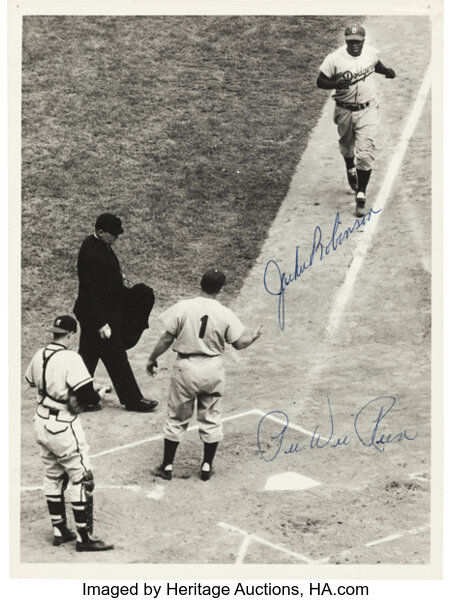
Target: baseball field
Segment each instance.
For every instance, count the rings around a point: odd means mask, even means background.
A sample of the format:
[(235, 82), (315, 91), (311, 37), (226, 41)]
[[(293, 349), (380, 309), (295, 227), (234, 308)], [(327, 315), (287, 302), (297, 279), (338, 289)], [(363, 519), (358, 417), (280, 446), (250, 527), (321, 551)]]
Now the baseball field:
[[(95, 473), (95, 533), (116, 545), (114, 552), (78, 555), (70, 543), (54, 549), (42, 487), (42, 466), (32, 432), (34, 393), (21, 385), (21, 563), (96, 563), (99, 575), (113, 575), (107, 564), (156, 564), (160, 575), (174, 576), (171, 565), (224, 565), (224, 575), (233, 574), (235, 567), (272, 565), (287, 567), (284, 575), (302, 577), (306, 569), (335, 565), (355, 569), (364, 565), (405, 567), (416, 566), (419, 577), (437, 555), (431, 543), (432, 407), (431, 380), (431, 218), (432, 214), (430, 50), (432, 25), (427, 17), (362, 17), (371, 43), (381, 50), (381, 62), (397, 71), (394, 81), (377, 76), (381, 120), (376, 163), (368, 189), (370, 213), (357, 224), (332, 118), (333, 102), (314, 84), (324, 56), (341, 45), (345, 17), (208, 16), (186, 17), (24, 17), (22, 74), (22, 369), (49, 337), (44, 331), (56, 314), (71, 313), (77, 290), (76, 258), (79, 246), (101, 212), (113, 212), (122, 218), (125, 232), (114, 247), (126, 277), (152, 285), (157, 299), (145, 334), (129, 355), (141, 389), (161, 404), (155, 413), (142, 415), (123, 411), (113, 392), (105, 397), (102, 411), (82, 415)], [(151, 379), (145, 373), (146, 360), (161, 332), (157, 316), (174, 301), (197, 294), (200, 275), (214, 265), (227, 272), (227, 283), (219, 298), (252, 328), (263, 322), (263, 335), (249, 350), (225, 352), (227, 381), (223, 407), (225, 438), (216, 455), (214, 477), (207, 483), (198, 479), (202, 448), (194, 423), (177, 453), (172, 482), (153, 476), (162, 456), (162, 432), (172, 359), (170, 351), (159, 360), (159, 375)], [(294, 274), (311, 253), (314, 242), (324, 244), (310, 268)], [(106, 372), (99, 366), (95, 381), (108, 384)], [(341, 243), (331, 243), (333, 228), (342, 233)], [(285, 290), (281, 292), (281, 272), (286, 274)]]

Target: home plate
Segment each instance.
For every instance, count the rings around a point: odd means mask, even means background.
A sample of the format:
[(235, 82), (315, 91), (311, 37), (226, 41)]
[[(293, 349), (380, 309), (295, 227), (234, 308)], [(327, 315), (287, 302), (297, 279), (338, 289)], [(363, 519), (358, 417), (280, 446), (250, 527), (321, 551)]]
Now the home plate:
[(318, 481), (301, 475), (295, 472), (285, 472), (269, 477), (265, 485), (264, 490), (305, 490), (322, 484)]
[(153, 490), (146, 493), (146, 497), (149, 498), (158, 500), (163, 497), (163, 496), (165, 492), (165, 486), (160, 484), (159, 484), (155, 486)]

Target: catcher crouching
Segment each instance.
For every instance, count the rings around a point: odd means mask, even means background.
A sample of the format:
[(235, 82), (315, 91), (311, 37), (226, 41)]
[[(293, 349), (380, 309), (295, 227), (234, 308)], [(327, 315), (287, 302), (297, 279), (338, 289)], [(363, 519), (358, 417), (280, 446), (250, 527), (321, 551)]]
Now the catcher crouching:
[[(45, 469), (44, 489), (53, 530), (53, 545), (58, 546), (66, 542), (76, 540), (76, 551), (103, 551), (113, 549), (113, 545), (93, 537), (93, 501), (94, 479), (89, 460), (87, 444), (79, 415), (87, 406), (98, 403), (100, 399), (99, 394), (94, 390), (92, 378), (79, 354), (69, 349), (77, 328), (76, 320), (67, 314), (56, 318), (49, 332), (53, 333), (53, 341), (36, 352), (27, 369), (25, 378), (29, 385), (37, 390), (37, 406), (34, 418), (34, 433)], [(76, 534), (67, 527), (65, 501), (66, 489), (71, 502), (76, 528)]]

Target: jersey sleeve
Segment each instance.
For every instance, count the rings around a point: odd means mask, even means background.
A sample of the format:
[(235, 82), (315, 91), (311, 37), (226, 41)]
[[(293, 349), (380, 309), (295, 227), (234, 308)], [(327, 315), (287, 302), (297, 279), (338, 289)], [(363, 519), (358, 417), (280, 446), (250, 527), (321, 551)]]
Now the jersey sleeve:
[(74, 391), (85, 385), (93, 380), (81, 356), (77, 352), (68, 351), (68, 356), (64, 358), (67, 362), (67, 375), (66, 380), (69, 387)]
[(325, 74), (328, 78), (333, 78), (336, 74), (336, 67), (333, 55), (329, 54), (324, 60), (321, 65), (320, 67), (320, 71)]
[(180, 327), (180, 318), (183, 311), (183, 302), (178, 302), (165, 311), (159, 315), (159, 319), (166, 331), (172, 335), (177, 337)]
[(227, 343), (231, 344), (237, 341), (245, 331), (245, 327), (238, 317), (230, 310), (228, 310), (228, 325), (226, 329), (225, 338)]

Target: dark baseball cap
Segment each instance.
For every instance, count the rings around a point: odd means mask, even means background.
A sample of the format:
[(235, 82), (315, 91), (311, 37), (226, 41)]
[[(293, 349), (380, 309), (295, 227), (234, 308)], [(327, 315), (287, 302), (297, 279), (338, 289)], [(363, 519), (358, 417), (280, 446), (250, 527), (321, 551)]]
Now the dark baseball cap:
[(48, 329), (48, 332), (55, 333), (70, 333), (68, 332), (77, 333), (77, 322), (72, 316), (68, 315), (57, 316), (54, 322), (53, 326)]
[(344, 32), (345, 40), (355, 40), (362, 41), (365, 39), (366, 33), (364, 27), (356, 23), (353, 23), (346, 26)]
[(225, 274), (221, 271), (217, 269), (210, 269), (204, 273), (201, 279), (201, 288), (206, 292), (211, 294), (219, 292), (225, 282), (226, 278)]
[(95, 230), (102, 230), (109, 233), (113, 235), (118, 235), (123, 233), (122, 223), (120, 218), (112, 214), (108, 213), (102, 213), (97, 219), (95, 225)]

